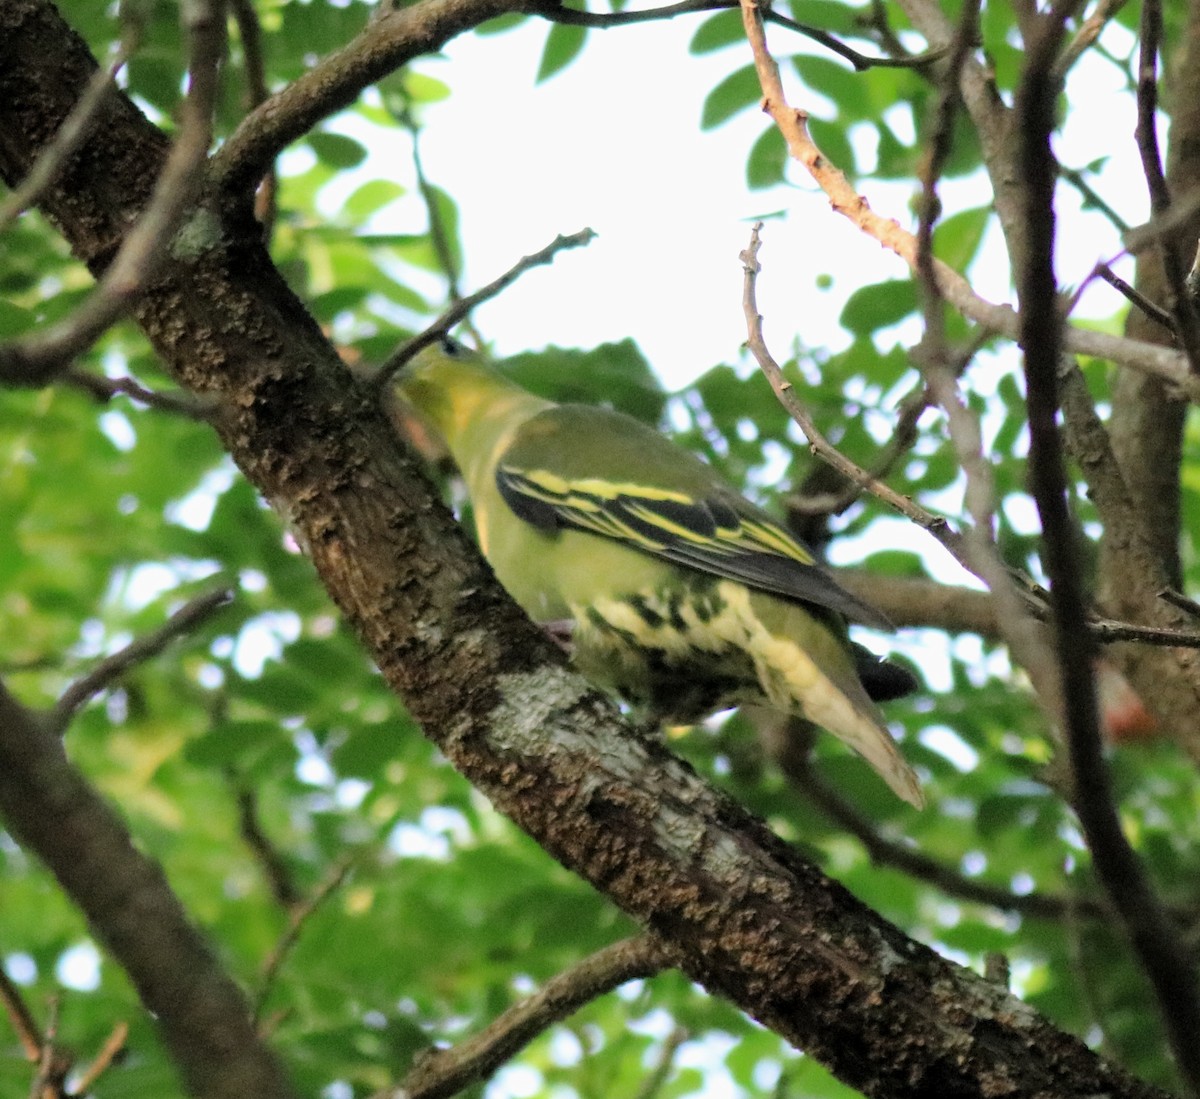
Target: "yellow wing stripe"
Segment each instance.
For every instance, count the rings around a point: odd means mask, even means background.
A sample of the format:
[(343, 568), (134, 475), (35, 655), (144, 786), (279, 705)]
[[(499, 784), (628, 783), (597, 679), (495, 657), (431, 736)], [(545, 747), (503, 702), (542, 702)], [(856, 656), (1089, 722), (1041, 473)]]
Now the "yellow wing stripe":
[(600, 500), (614, 500), (624, 495), (654, 501), (667, 501), (687, 505), (695, 504), (693, 497), (671, 490), (659, 489), (638, 484), (614, 482), (596, 478), (568, 480), (547, 470), (510, 470), (523, 480), (565, 500), (574, 498), (580, 494)]
[[(736, 526), (716, 526), (714, 534), (697, 531), (657, 509), (654, 504), (664, 502), (700, 509), (705, 504), (682, 492), (595, 478), (571, 480), (543, 469), (527, 470), (504, 467), (500, 470), (525, 496), (567, 513), (578, 526), (606, 536), (621, 539), (655, 553), (671, 542), (682, 542), (719, 557), (732, 557), (747, 553), (762, 553), (793, 559), (805, 565), (815, 565), (814, 557), (784, 530), (768, 522), (739, 516)], [(661, 531), (664, 542), (622, 520), (621, 512), (647, 527)]]

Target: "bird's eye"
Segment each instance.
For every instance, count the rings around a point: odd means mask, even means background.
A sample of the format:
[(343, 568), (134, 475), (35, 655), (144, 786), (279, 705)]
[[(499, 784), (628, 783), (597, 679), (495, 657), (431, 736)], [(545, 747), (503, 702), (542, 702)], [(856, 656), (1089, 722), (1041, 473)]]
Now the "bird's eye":
[(467, 353), (467, 348), (462, 344), (448, 335), (442, 337), (441, 344), (442, 350), (448, 357), (455, 358), (463, 358)]

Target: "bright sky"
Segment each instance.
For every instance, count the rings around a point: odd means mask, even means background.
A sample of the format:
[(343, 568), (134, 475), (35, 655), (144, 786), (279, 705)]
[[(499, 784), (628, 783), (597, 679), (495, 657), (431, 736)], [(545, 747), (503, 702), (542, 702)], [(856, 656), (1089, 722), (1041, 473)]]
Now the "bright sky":
[[(799, 331), (809, 347), (845, 344), (836, 320), (845, 297), (859, 284), (907, 276), (903, 264), (835, 213), (800, 168), (790, 173), (796, 185), (749, 193), (744, 176), (747, 152), (769, 122), (758, 110), (748, 109), (712, 132), (698, 127), (704, 97), (719, 80), (751, 60), (744, 44), (694, 58), (686, 47), (703, 16), (663, 22), (591, 32), (583, 52), (568, 68), (540, 86), (533, 82), (548, 27), (535, 21), (498, 37), (459, 36), (442, 58), (422, 60), (421, 69), (451, 85), (453, 96), (427, 110), (422, 146), (427, 173), (459, 203), (468, 269), (465, 289), (478, 287), (560, 233), (591, 226), (600, 236), (589, 248), (560, 255), (551, 267), (526, 274), (516, 286), (477, 312), (478, 324), (504, 354), (546, 345), (587, 346), (632, 335), (669, 386), (680, 386), (715, 363), (734, 360), (744, 338), (739, 253), (747, 244), (750, 222), (760, 215), (786, 209), (787, 220), (767, 222), (758, 294), (770, 346), (782, 359)], [(1132, 102), (1112, 65), (1092, 60), (1072, 79), (1087, 81), (1088, 95), (1079, 98), (1059, 152), (1072, 167), (1110, 156), (1105, 197), (1132, 222), (1142, 218), (1146, 202), (1133, 142)], [(1095, 213), (1075, 217), (1076, 195), (1064, 188), (1059, 271), (1064, 282), (1076, 282), (1120, 248), (1112, 228)], [(907, 224), (911, 187), (867, 182), (863, 189), (875, 209)], [(980, 264), (973, 277), (977, 290), (996, 300), (1009, 296), (1007, 265), (996, 250), (996, 262)], [(956, 181), (942, 186), (947, 212), (983, 201), (978, 185)], [(784, 71), (790, 101), (819, 115), (831, 113), (824, 101)], [(779, 28), (767, 29), (777, 55), (814, 46)], [(1109, 315), (1118, 302), (1104, 287), (1085, 298), (1099, 316)], [(818, 288), (820, 276), (832, 276), (831, 288)]]

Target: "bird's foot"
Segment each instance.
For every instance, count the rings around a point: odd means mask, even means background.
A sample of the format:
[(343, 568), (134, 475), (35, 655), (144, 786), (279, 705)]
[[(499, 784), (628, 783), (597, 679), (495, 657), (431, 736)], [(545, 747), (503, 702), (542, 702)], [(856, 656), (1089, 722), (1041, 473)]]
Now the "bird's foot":
[(574, 621), (570, 618), (539, 623), (547, 635), (568, 657), (573, 655), (573, 643)]

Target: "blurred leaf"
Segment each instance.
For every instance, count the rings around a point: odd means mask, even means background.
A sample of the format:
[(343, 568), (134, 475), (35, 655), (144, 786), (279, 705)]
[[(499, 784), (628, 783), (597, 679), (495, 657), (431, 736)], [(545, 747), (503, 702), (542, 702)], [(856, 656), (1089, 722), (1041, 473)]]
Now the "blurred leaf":
[(740, 10), (732, 9), (708, 17), (698, 27), (689, 44), (689, 51), (696, 55), (702, 55), (735, 43), (745, 42), (745, 35)]
[(306, 140), (319, 159), (331, 167), (339, 170), (356, 167), (366, 159), (367, 151), (357, 140), (338, 133), (324, 131), (310, 133)]
[(749, 65), (737, 70), (719, 83), (707, 96), (702, 109), (700, 127), (704, 130), (712, 129), (729, 119), (735, 114), (757, 103), (761, 97), (761, 89), (753, 66)]
[(536, 77), (537, 82), (542, 83), (565, 68), (581, 53), (587, 37), (587, 28), (581, 25), (554, 23), (548, 33)]

